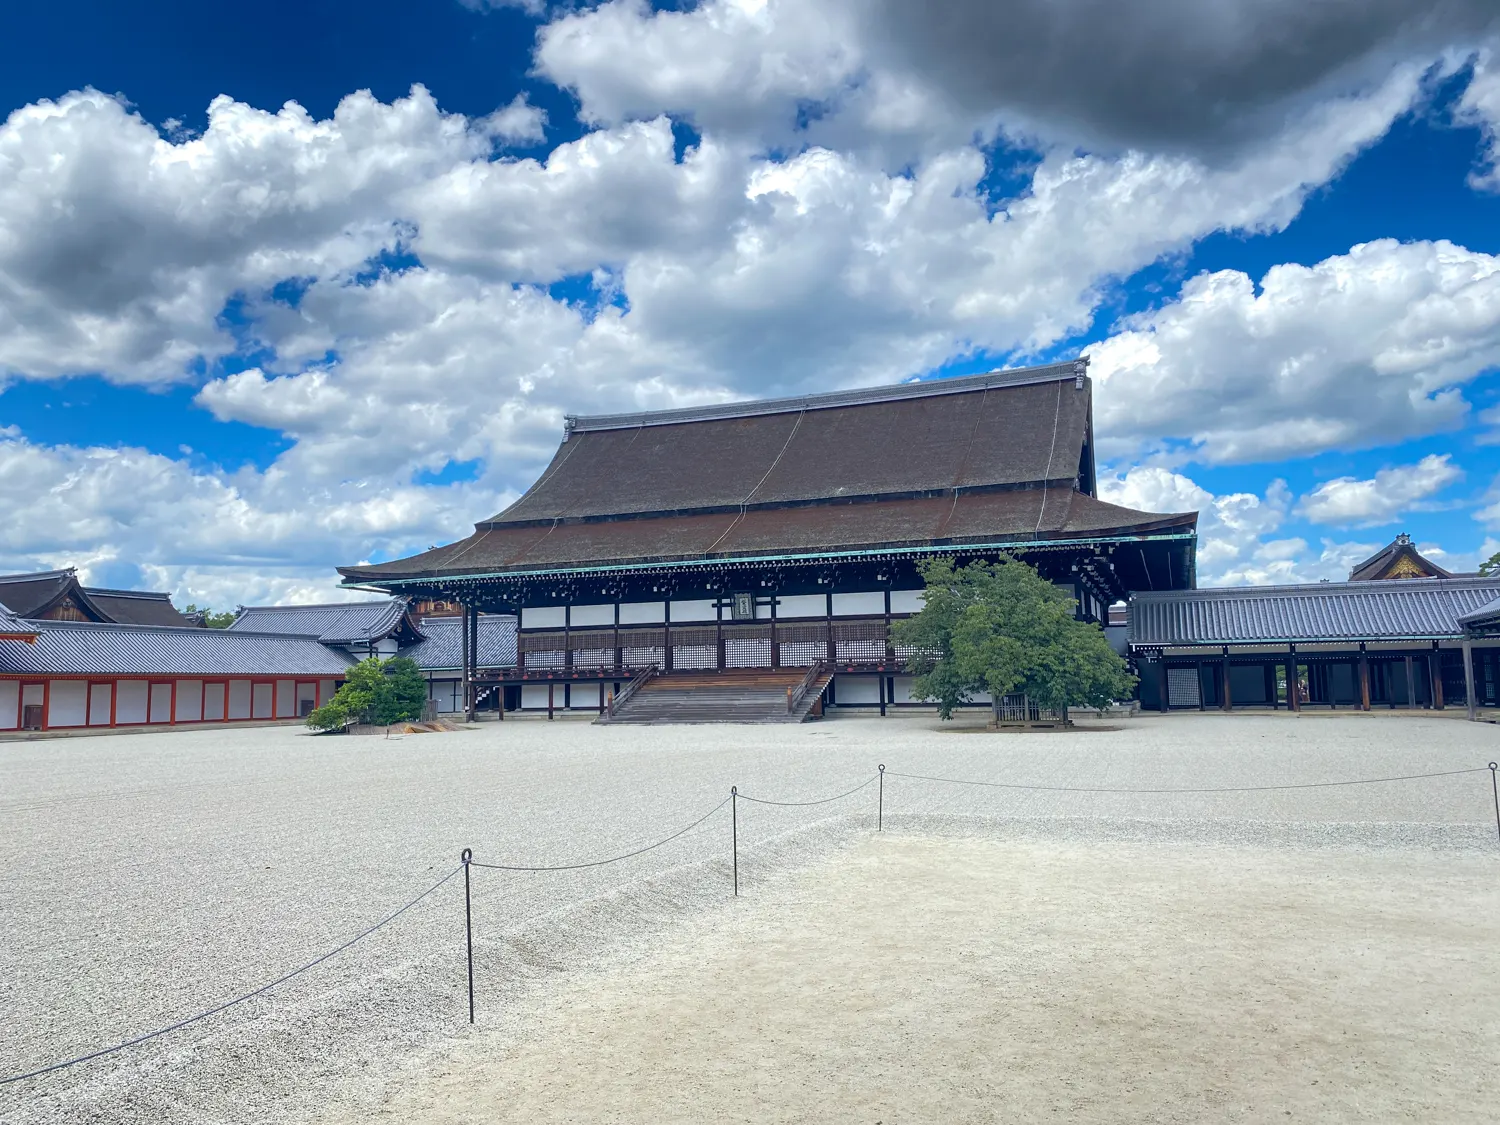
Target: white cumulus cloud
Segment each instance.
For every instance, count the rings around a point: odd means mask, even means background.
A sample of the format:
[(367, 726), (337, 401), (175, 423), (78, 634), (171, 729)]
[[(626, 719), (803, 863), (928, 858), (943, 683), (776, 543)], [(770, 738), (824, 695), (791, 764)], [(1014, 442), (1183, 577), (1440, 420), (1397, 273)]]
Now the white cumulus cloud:
[(1315, 523), (1344, 527), (1381, 525), (1389, 522), (1463, 477), (1463, 472), (1451, 462), (1451, 454), (1428, 455), (1415, 464), (1381, 469), (1370, 479), (1342, 477), (1326, 482), (1302, 498), (1297, 505), (1297, 513)]

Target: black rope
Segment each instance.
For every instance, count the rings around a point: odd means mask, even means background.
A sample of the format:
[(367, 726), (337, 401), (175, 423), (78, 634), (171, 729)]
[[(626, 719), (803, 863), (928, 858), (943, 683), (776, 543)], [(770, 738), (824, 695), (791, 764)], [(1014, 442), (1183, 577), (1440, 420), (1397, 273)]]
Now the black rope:
[(674, 840), (700, 825), (729, 803), (732, 797), (727, 798), (692, 823), (661, 840), (625, 854), (604, 859), (572, 864), (554, 865), (519, 865), (486, 863), (475, 860), (470, 861), (472, 867), (518, 872), (549, 872), (584, 869), (610, 864), (649, 852)]
[(1053, 786), (946, 778), (887, 770), (885, 775), (954, 784), (1026, 790), (1060, 792), (1135, 794), (1198, 794), (1252, 792), (1309, 789), (1384, 783), (1461, 775), (1479, 772), (1487, 766), (1467, 769), (1381, 778), (1346, 780), (1326, 782), (1254, 786), (1206, 788), (1149, 789)]
[(0, 1079), (0, 1085), (16, 1082), (66, 1068), (111, 1054), (183, 1028), (263, 994), (326, 961), (390, 923), (433, 893), (453, 878), (464, 868), (460, 865), (436, 883), (398, 909), (334, 949), (266, 984), (205, 1011), (156, 1030), (135, 1037), (110, 1047), (99, 1049), (77, 1057), (55, 1063), (29, 1072)]
[(825, 804), (840, 800), (859, 792), (877, 780), (878, 774), (873, 776), (855, 788), (835, 796), (816, 800), (804, 801), (779, 801), (763, 799), (747, 795), (742, 792), (738, 794), (739, 799), (767, 805), (790, 807), (804, 807)]

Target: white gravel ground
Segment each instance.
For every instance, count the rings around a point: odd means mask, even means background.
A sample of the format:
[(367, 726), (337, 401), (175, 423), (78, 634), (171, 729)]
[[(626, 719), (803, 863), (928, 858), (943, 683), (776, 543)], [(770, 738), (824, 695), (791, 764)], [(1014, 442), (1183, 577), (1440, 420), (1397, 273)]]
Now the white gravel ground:
[[(800, 727), (597, 727), (576, 722), (512, 722), (449, 735), (316, 739), (290, 727), (0, 743), (0, 1072), (15, 1073), (128, 1038), (260, 984), (337, 945), (452, 870), (464, 845), (481, 861), (559, 863), (611, 855), (662, 837), (708, 810), (736, 783), (744, 793), (789, 800), (841, 792), (885, 764), (894, 771), (1050, 785), (1141, 788), (1304, 783), (1483, 766), (1500, 751), (1500, 728), (1431, 715), (1221, 716), (1210, 714), (1124, 719), (1119, 730), (1030, 735), (962, 733), (922, 718), (838, 720)], [(336, 1102), (352, 1113), (380, 1105), (392, 1082), (436, 1048), (466, 1035), (461, 880), (453, 881), (380, 933), (272, 992), (190, 1028), (79, 1067), (0, 1088), (0, 1122), (279, 1122), (311, 1119)], [(1111, 841), (1144, 847), (1183, 843), (1401, 855), (1466, 863), (1499, 848), (1487, 773), (1385, 785), (1230, 794), (1127, 795), (973, 788), (887, 777), (886, 826), (905, 833), (974, 834), (1060, 846)], [(579, 975), (637, 963), (683, 928), (726, 909), (730, 882), (727, 810), (668, 846), (620, 864), (558, 875), (473, 871), (481, 1027), (498, 1036), (525, 1034), (543, 1001)], [(740, 804), (741, 882), (747, 896), (869, 834), (875, 809), (874, 786), (845, 801), (804, 810)]]

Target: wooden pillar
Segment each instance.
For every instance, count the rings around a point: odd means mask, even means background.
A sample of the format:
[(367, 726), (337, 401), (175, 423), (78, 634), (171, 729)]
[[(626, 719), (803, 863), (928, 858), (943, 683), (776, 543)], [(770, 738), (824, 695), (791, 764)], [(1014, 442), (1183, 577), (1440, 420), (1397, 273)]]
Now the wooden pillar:
[(614, 604), (613, 650), (615, 670), (623, 670), (623, 649), (620, 642), (619, 618), (620, 614), (620, 606), (617, 599)]
[(779, 651), (777, 632), (777, 605), (778, 599), (774, 589), (770, 597), (770, 667), (774, 670), (780, 668)]
[(1468, 721), (1477, 721), (1477, 707), (1472, 646), (1470, 639), (1464, 638), (1462, 646), (1466, 692), (1467, 715)]
[(1417, 705), (1415, 690), (1414, 663), (1412, 655), (1408, 654), (1404, 657), (1404, 663), (1407, 693), (1407, 709), (1415, 709)]
[(671, 638), (670, 597), (664, 601), (663, 642), (663, 657), (662, 668), (664, 672), (671, 672), (673, 668), (672, 642)]
[[(40, 729), (45, 732), (49, 727), (50, 719), (50, 688), (51, 678), (43, 680), (42, 719)], [(147, 694), (147, 723), (150, 719), (150, 685), (148, 681)]]
[(1287, 696), (1290, 709), (1294, 712), (1300, 712), (1301, 702), (1295, 644), (1289, 644), (1287, 671)]
[(1204, 663), (1200, 658), (1196, 663), (1196, 671), (1198, 684), (1199, 704), (1200, 711), (1206, 711), (1206, 702), (1203, 689), (1203, 667)]
[(471, 691), (469, 675), (470, 659), (469, 648), (468, 605), (460, 602), (460, 641), (462, 709), (467, 721), (470, 711), (469, 702)]
[(723, 629), (723, 599), (719, 598), (716, 608), (717, 615), (716, 622), (716, 660), (717, 670), (723, 671), (726, 665), (725, 643)]
[(1169, 686), (1169, 680), (1164, 652), (1159, 655), (1157, 664), (1159, 695), (1159, 710), (1164, 713), (1170, 711)]
[(548, 688), (548, 696), (547, 713), (548, 721), (554, 721), (555, 697), (555, 684), (549, 681)]
[(1428, 657), (1432, 705), (1434, 710), (1444, 710), (1445, 702), (1443, 693), (1441, 652), (1434, 640), (1432, 651)]
[(825, 593), (825, 626), (826, 656), (827, 660), (831, 665), (836, 659), (836, 644), (834, 639), (833, 624), (832, 593)]
[(1221, 706), (1226, 713), (1232, 711), (1232, 704), (1230, 680), (1230, 664), (1228, 647), (1224, 646), (1223, 651), (1221, 690), (1222, 697)]
[(878, 676), (878, 689), (879, 711), (880, 716), (885, 718), (887, 711), (887, 703), (885, 687), (886, 685), (886, 678), (883, 673)]
[(1273, 711), (1279, 709), (1279, 702), (1276, 690), (1274, 664), (1261, 663), (1265, 695), (1272, 705)]
[(895, 662), (894, 647), (891, 638), (891, 591), (887, 588), (884, 592), (884, 627), (885, 649), (885, 663), (888, 668), (893, 667)]
[(1367, 712), (1371, 710), (1369, 667), (1366, 642), (1360, 642), (1358, 667), (1360, 698), (1361, 709)]
[[(117, 702), (119, 683), (118, 677), (111, 683), (111, 692), (109, 725), (114, 728), (117, 724)], [(227, 680), (224, 687), (224, 705), (223, 712), (227, 721), (228, 705), (228, 685)], [(1472, 698), (1472, 689), (1469, 694)]]

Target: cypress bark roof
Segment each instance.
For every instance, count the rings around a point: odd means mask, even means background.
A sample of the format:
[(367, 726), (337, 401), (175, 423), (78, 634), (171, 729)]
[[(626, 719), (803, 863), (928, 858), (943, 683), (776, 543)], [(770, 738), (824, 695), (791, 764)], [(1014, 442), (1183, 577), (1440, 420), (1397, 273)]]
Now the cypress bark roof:
[(169, 593), (109, 590), (93, 588), (84, 588), (89, 600), (104, 613), (110, 621), (122, 624), (192, 627), (193, 623), (177, 610), (171, 601)]
[(1352, 569), (1348, 581), (1361, 581), (1424, 577), (1449, 578), (1456, 576), (1422, 556), (1412, 543), (1409, 535), (1403, 533), (1369, 558), (1358, 564)]
[(350, 582), (735, 558), (754, 558), (892, 548), (1099, 538), (1107, 534), (1192, 533), (1197, 513), (1166, 515), (1123, 508), (1096, 500), (1089, 379), (1085, 359), (1042, 367), (848, 392), (670, 411), (567, 419), (567, 436), (541, 478), (510, 508), (480, 523), (470, 538), (411, 557), (381, 564), (338, 568)]

